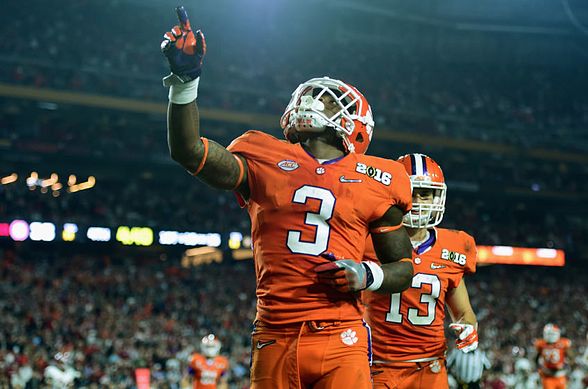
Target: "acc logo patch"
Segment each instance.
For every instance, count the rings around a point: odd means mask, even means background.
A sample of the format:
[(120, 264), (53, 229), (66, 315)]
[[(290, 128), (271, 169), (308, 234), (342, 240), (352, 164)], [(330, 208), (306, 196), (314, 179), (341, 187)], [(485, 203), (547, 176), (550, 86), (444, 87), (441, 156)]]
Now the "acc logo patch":
[(300, 167), (299, 166), (298, 163), (292, 160), (283, 160), (276, 164), (283, 170), (286, 171), (291, 171), (295, 170)]
[(392, 178), (392, 174), (388, 172), (382, 171), (381, 169), (366, 165), (358, 162), (356, 166), (356, 172), (367, 175), (369, 177), (384, 185), (389, 186), (391, 182)]

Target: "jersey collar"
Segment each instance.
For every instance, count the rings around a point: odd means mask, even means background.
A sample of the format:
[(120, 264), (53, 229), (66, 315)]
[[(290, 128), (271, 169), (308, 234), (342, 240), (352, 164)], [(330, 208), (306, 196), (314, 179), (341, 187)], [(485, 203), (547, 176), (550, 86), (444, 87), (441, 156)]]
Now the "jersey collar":
[(431, 249), (432, 247), (436, 242), (437, 237), (437, 233), (435, 228), (430, 228), (432, 229), (428, 229), (429, 235), (429, 236), (425, 241), (415, 248), (414, 249), (417, 255), (420, 255)]
[(323, 161), (322, 163), (313, 155), (308, 151), (299, 143), (300, 147), (306, 154), (312, 158), (318, 163), (321, 165), (327, 165), (335, 163), (341, 160), (347, 156), (349, 154), (345, 154), (339, 157), (329, 160)]

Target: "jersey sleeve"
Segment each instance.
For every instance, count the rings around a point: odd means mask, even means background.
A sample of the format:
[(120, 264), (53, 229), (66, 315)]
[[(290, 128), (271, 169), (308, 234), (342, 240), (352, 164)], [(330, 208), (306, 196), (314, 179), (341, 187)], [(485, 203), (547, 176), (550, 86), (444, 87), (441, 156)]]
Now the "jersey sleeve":
[(374, 184), (382, 191), (381, 195), (382, 199), (373, 209), (370, 222), (378, 219), (382, 217), (390, 207), (395, 206), (399, 208), (404, 214), (411, 210), (412, 206), (412, 189), (410, 179), (404, 168), (400, 163), (390, 160), (380, 159), (380, 164), (385, 172), (389, 172), (392, 176), (389, 185), (383, 185), (374, 181)]
[(193, 355), (190, 359), (188, 366), (188, 371), (190, 375), (195, 375), (197, 369), (196, 364), (198, 357), (197, 355)]
[(472, 274), (476, 272), (477, 256), (477, 249), (476, 244), (474, 238), (470, 235), (462, 231), (461, 233), (463, 237), (464, 245), (464, 249), (466, 257), (466, 263), (464, 271), (467, 274)]
[(371, 235), (368, 235), (366, 242), (364, 251), (363, 260), (371, 261), (374, 262), (379, 263), (379, 261), (376, 254)]
[(264, 163), (270, 159), (268, 157), (275, 148), (277, 144), (281, 144), (281, 141), (268, 134), (258, 131), (248, 131), (232, 141), (227, 149), (233, 153), (238, 154), (245, 158), (247, 164), (248, 174), (247, 180), (252, 200), (256, 198), (256, 194), (255, 190), (257, 181), (263, 176), (260, 172)]
[(224, 377), (228, 371), (230, 367), (230, 365), (229, 360), (225, 357), (223, 357), (223, 368), (221, 372), (221, 377)]

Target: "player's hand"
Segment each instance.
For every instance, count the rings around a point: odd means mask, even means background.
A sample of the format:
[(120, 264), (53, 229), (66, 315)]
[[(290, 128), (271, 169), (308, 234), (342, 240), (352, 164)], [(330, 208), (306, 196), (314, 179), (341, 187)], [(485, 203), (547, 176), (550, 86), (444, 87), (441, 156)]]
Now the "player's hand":
[(455, 332), (458, 339), (456, 341), (456, 348), (466, 353), (473, 351), (478, 347), (478, 334), (476, 329), (473, 325), (469, 324), (457, 323), (452, 323), (448, 326)]
[(172, 74), (164, 79), (164, 85), (168, 86), (178, 82), (185, 83), (200, 77), (203, 58), (206, 52), (206, 43), (203, 33), (199, 30), (193, 33), (187, 13), (183, 6), (178, 6), (176, 10), (179, 22), (179, 25), (174, 26), (171, 31), (165, 33), (163, 41), (161, 43), (161, 50), (168, 60)]
[(367, 272), (363, 263), (358, 263), (353, 260), (335, 256), (333, 253), (325, 253), (320, 255), (332, 262), (329, 262), (318, 266), (314, 269), (318, 276), (319, 282), (330, 286), (341, 292), (355, 292), (363, 290), (367, 288)]

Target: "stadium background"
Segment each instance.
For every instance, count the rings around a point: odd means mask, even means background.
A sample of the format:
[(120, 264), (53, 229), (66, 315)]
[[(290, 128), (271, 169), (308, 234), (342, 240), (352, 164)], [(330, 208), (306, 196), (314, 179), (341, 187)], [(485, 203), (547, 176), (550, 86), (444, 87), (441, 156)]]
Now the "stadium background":
[[(216, 332), (232, 365), (229, 377), (232, 388), (246, 388), (249, 362), (249, 333), (255, 305), (252, 261), (234, 259), (247, 254), (249, 221), (230, 193), (214, 192), (186, 174), (168, 158), (165, 130), (166, 93), (160, 80), (168, 71), (158, 46), (163, 32), (175, 23), (172, 3), (161, 0), (30, 1), (25, 4), (9, 0), (0, 14), (0, 368), (0, 387), (5, 387), (24, 365), (35, 371), (28, 387), (43, 387), (42, 372), (58, 351), (74, 351), (74, 365), (82, 374), (77, 387), (133, 387), (136, 367), (150, 367), (152, 387), (172, 387), (185, 372), (186, 359), (205, 333)], [(489, 382), (511, 374), (513, 361), (525, 352), (532, 356), (531, 344), (548, 320), (558, 323), (578, 354), (585, 350), (588, 325), (587, 281), (588, 184), (588, 4), (581, 0), (449, 1), (208, 0), (184, 3), (194, 23), (207, 35), (208, 50), (199, 93), (204, 133), (226, 144), (246, 129), (257, 128), (280, 136), (278, 120), (294, 87), (310, 77), (328, 75), (358, 85), (373, 106), (376, 126), (369, 153), (394, 158), (409, 152), (426, 152), (443, 167), (449, 188), (445, 227), (465, 229), (482, 245), (553, 248), (566, 250), (566, 265), (562, 268), (499, 265), (483, 267), (467, 282), (480, 323), (482, 345), (494, 363), (485, 380)], [(187, 257), (184, 250), (205, 245), (218, 246), (218, 251), (194, 252)]]

